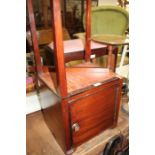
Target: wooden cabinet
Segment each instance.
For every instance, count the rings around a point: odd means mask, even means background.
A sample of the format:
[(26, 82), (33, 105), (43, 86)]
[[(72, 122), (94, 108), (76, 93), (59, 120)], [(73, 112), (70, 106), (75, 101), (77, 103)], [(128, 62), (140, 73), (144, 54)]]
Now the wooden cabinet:
[[(45, 87), (48, 92), (47, 94), (44, 90), (40, 90), (40, 99), (45, 119), (48, 125), (62, 149), (65, 151), (65, 144), (68, 144), (69, 149), (76, 147), (108, 128), (112, 128), (116, 126), (120, 104), (121, 95), (122, 81), (117, 75), (108, 69), (98, 68), (73, 67), (71, 68), (66, 68), (68, 97), (63, 98), (58, 94), (54, 88), (54, 80), (51, 80), (51, 76), (54, 79), (55, 72), (40, 74), (40, 78), (42, 82), (47, 84)], [(45, 97), (51, 100), (45, 101)], [(65, 140), (65, 134), (66, 136), (66, 143)]]

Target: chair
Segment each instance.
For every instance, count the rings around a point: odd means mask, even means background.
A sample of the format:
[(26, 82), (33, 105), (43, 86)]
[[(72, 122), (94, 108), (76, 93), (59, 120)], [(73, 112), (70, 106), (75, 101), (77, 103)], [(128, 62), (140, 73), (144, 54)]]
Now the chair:
[[(92, 10), (92, 20), (91, 24), (92, 24), (91, 32), (91, 36), (98, 34), (110, 34), (125, 35), (127, 28), (128, 30), (129, 20), (129, 16), (128, 12), (124, 9), (118, 6), (101, 6), (97, 7), (93, 7)], [(103, 58), (105, 57), (99, 57), (101, 58), (97, 58), (97, 62), (102, 66), (104, 66), (108, 63), (104, 62), (107, 60)], [(74, 34), (74, 36), (83, 40), (85, 39), (85, 33), (84, 32), (80, 33)], [(84, 30), (85, 28), (85, 15), (84, 13), (83, 24)], [(122, 48), (122, 46), (120, 46), (118, 50), (119, 52), (117, 53), (120, 53)]]

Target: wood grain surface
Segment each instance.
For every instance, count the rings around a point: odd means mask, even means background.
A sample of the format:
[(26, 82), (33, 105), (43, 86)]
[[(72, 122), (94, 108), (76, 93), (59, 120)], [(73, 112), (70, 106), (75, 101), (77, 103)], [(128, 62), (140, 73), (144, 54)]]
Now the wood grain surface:
[[(106, 81), (107, 80), (114, 78), (116, 78), (116, 74), (112, 72), (111, 73), (108, 69), (98, 68), (93, 68), (75, 67), (77, 68), (74, 67), (70, 68), (66, 68), (67, 87), (67, 90), (69, 94), (75, 94), (81, 90), (82, 90), (88, 87), (97, 83), (101, 82), (101, 83)], [(53, 91), (56, 92), (56, 76), (54, 72), (48, 73), (50, 72), (45, 72), (47, 73), (43, 73), (39, 74), (40, 79)]]
[(76, 101), (71, 104), (71, 118), (72, 124), (76, 123), (80, 126), (80, 130), (76, 132), (73, 132), (73, 143), (76, 145), (78, 145), (83, 142), (89, 139), (95, 135), (101, 132), (113, 125), (114, 121), (115, 107), (114, 103), (115, 105), (116, 90), (116, 86), (114, 86), (98, 92), (95, 92), (95, 94), (90, 95), (86, 97)]

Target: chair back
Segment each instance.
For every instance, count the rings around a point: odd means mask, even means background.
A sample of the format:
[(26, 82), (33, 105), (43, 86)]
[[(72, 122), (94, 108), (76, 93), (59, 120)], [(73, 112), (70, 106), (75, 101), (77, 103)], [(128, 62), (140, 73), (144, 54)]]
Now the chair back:
[[(124, 35), (126, 30), (127, 30), (129, 23), (129, 16), (128, 12), (124, 9), (118, 6), (100, 6), (96, 7), (93, 7), (92, 10), (92, 23), (91, 21), (92, 26), (91, 31), (91, 35), (100, 34), (109, 34)], [(85, 30), (85, 15), (84, 13), (83, 24)]]

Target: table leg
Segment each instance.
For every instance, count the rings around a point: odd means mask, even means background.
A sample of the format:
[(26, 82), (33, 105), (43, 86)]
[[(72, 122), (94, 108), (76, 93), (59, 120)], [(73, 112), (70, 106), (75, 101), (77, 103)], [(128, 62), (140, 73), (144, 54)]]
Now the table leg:
[(108, 45), (108, 66), (109, 70), (114, 71), (115, 71), (114, 62), (113, 48), (113, 46), (112, 45)]

